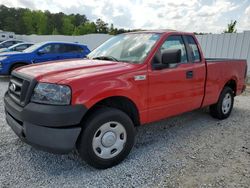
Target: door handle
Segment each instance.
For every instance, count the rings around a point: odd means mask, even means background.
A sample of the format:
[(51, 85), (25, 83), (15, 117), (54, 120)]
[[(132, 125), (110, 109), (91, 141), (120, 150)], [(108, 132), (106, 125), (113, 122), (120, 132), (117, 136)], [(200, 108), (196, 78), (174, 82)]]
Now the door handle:
[(187, 71), (186, 74), (186, 78), (189, 79), (193, 78), (193, 71)]

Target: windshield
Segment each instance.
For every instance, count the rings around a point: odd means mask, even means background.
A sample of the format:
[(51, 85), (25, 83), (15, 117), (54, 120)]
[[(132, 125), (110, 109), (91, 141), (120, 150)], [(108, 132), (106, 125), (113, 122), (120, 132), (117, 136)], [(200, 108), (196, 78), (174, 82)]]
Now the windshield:
[(23, 52), (28, 53), (30, 53), (36, 50), (41, 47), (44, 43), (38, 43), (36, 44), (35, 44), (24, 50)]
[(23, 45), (23, 43), (21, 43), (13, 45), (7, 48), (10, 49), (10, 50), (16, 47), (16, 46)]
[(87, 57), (91, 59), (111, 60), (118, 61), (128, 62), (139, 63), (143, 61), (146, 57), (150, 51), (153, 46), (160, 37), (160, 34), (145, 33), (141, 33), (139, 34), (123, 34), (113, 37), (91, 52)]

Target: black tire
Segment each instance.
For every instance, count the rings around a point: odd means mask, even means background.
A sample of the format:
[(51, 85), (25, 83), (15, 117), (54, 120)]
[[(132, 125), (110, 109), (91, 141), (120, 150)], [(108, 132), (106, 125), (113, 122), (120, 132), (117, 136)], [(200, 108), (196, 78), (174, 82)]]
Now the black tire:
[[(91, 114), (83, 124), (83, 130), (77, 142), (77, 149), (81, 158), (86, 161), (90, 165), (99, 169), (105, 169), (113, 166), (119, 163), (128, 155), (132, 148), (134, 144), (135, 138), (135, 129), (134, 125), (132, 121), (128, 116), (128, 115), (121, 111), (117, 109), (105, 107), (96, 110)], [(102, 158), (95, 153), (94, 148), (92, 145), (99, 129), (101, 127), (105, 124), (110, 122), (117, 122), (125, 128), (122, 130), (126, 130), (126, 142), (122, 145), (123, 149), (115, 156), (111, 158), (107, 159)], [(99, 140), (103, 139), (103, 137)], [(108, 132), (104, 133), (105, 134)]]
[[(229, 117), (231, 113), (233, 107), (234, 101), (234, 95), (233, 90), (229, 87), (226, 86), (222, 91), (219, 98), (218, 102), (215, 104), (210, 106), (210, 113), (212, 117), (222, 120), (223, 119), (225, 119)], [(223, 110), (223, 101), (226, 96), (229, 96), (230, 94), (231, 99), (231, 103), (230, 108), (227, 109), (229, 110)]]
[(9, 72), (10, 75), (12, 71), (18, 68), (26, 65), (27, 64), (20, 63), (16, 63), (18, 64), (14, 64), (11, 68)]

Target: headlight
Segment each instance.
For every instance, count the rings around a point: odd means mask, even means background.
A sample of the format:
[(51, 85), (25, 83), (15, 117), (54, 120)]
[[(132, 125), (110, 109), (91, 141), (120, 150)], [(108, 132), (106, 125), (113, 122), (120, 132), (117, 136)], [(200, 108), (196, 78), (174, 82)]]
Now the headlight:
[(33, 94), (31, 100), (33, 102), (45, 104), (60, 105), (69, 105), (71, 101), (71, 91), (70, 87), (63, 85), (52, 84), (46, 83), (38, 83), (33, 92)]
[(0, 56), (0, 61), (4, 60), (8, 57), (6, 56), (2, 56), (1, 58)]

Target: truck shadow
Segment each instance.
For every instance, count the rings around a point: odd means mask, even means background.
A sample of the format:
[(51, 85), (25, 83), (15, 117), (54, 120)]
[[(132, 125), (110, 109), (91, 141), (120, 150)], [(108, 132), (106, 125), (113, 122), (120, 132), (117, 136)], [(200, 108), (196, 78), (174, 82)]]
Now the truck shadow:
[[(137, 161), (141, 158), (151, 160), (150, 158), (154, 158), (155, 152), (166, 151), (172, 150), (169, 152), (164, 152), (163, 161), (164, 158), (175, 159), (175, 150), (181, 145), (187, 143), (190, 137), (200, 136), (202, 133), (210, 131), (210, 129), (216, 129), (220, 130), (220, 121), (209, 116), (207, 108), (186, 113), (181, 115), (144, 126), (139, 126), (135, 145), (130, 154), (122, 163), (117, 166), (111, 168), (103, 171), (118, 170), (120, 174), (121, 169), (125, 170), (134, 166), (140, 167), (140, 165), (144, 165), (142, 160), (139, 165)], [(35, 169), (38, 168), (50, 176), (57, 176), (63, 173), (63, 176), (70, 176), (77, 180), (81, 175), (82, 172), (89, 173), (94, 175), (98, 170), (91, 167), (81, 160), (76, 151), (73, 152), (67, 155), (54, 155), (31, 148), (30, 153), (31, 151), (29, 162), (30, 167)], [(225, 121), (231, 122), (230, 121), (239, 114), (248, 113), (246, 109), (240, 109), (236, 107), (233, 112), (231, 117)]]
[[(166, 139), (165, 143), (170, 142), (175, 142), (173, 136), (174, 135), (178, 135), (178, 133), (189, 132), (188, 130), (194, 128), (194, 121), (198, 119), (201, 120), (203, 119), (214, 122), (216, 120), (212, 119), (207, 113), (205, 109), (195, 111), (183, 114), (179, 116), (167, 119), (154, 123), (142, 126), (137, 129), (136, 141), (135, 145), (130, 154), (124, 162), (118, 165), (124, 166), (129, 165), (130, 159), (137, 158), (146, 153), (141, 150), (148, 149), (153, 145), (154, 149), (159, 141), (159, 139)], [(78, 154), (75, 150), (69, 154), (65, 155), (61, 155), (53, 154), (38, 150), (32, 147), (25, 144), (25, 147), (30, 147), (30, 151), (34, 156), (29, 159), (30, 166), (37, 168), (39, 165), (41, 169), (48, 172), (46, 173), (55, 174), (60, 171), (71, 171), (72, 167), (77, 168), (81, 171), (81, 170), (88, 171), (95, 171), (95, 169), (86, 164), (78, 155)], [(168, 138), (171, 134), (171, 140)], [(197, 126), (205, 126), (201, 124)], [(115, 166), (111, 169), (116, 168)], [(184, 123), (189, 122), (190, 123)]]
[(4, 83), (4, 82), (8, 83), (10, 79), (10, 77), (8, 76), (0, 76), (0, 83)]

